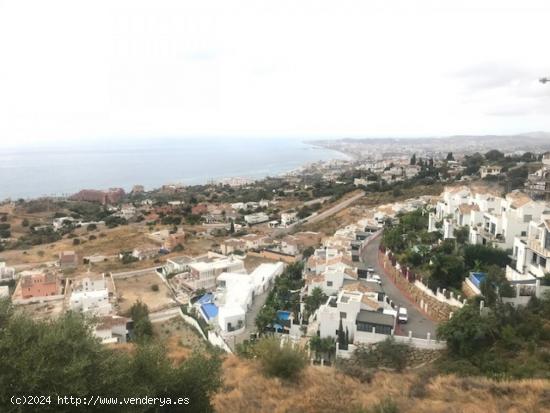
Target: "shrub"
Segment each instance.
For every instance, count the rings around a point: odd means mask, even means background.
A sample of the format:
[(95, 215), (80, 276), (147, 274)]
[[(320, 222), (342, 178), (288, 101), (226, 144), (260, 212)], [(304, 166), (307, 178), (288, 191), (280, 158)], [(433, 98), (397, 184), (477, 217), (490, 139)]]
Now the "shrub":
[(362, 367), (378, 368), (381, 367), (391, 368), (401, 372), (406, 366), (410, 349), (408, 345), (401, 343), (396, 343), (393, 337), (386, 338), (386, 340), (375, 345), (367, 346), (358, 346), (353, 355), (352, 361)]
[(81, 241), (79, 238), (74, 238), (73, 241), (73, 245), (80, 245)]
[(158, 292), (159, 291), (159, 287), (158, 284), (154, 284), (151, 286), (151, 290), (155, 292)]
[(279, 340), (275, 338), (264, 338), (257, 343), (255, 347), (255, 352), (260, 362), (264, 373), (269, 376), (272, 376), (287, 380), (296, 380), (308, 363), (307, 354), (302, 349), (295, 347), (288, 343), (281, 344)]

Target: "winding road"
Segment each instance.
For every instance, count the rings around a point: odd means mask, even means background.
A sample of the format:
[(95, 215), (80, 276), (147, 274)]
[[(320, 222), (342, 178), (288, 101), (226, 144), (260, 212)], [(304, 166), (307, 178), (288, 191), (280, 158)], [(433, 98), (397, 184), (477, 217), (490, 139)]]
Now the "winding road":
[(373, 240), (367, 245), (361, 258), (363, 263), (374, 269), (376, 273), (380, 275), (382, 286), (385, 292), (396, 305), (406, 307), (408, 311), (408, 322), (405, 324), (400, 324), (396, 332), (399, 335), (408, 335), (411, 330), (413, 337), (422, 338), (426, 338), (429, 332), (432, 338), (436, 338), (436, 334), (437, 324), (422, 313), (416, 305), (406, 294), (402, 292), (386, 274), (384, 270), (380, 265), (378, 259), (378, 251), (381, 240), (379, 236), (377, 239)]

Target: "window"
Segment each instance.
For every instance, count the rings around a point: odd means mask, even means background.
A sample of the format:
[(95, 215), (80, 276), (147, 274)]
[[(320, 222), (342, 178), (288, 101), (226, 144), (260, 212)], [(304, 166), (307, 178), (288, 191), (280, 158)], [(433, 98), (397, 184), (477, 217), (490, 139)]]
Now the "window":
[(546, 267), (546, 260), (547, 262), (546, 258), (542, 257), (540, 257), (539, 264), (542, 267)]
[(333, 282), (331, 281), (327, 281), (327, 285), (328, 287), (332, 287), (333, 286)]
[(347, 315), (347, 313), (345, 312), (340, 312), (340, 318), (342, 319), (346, 319)]

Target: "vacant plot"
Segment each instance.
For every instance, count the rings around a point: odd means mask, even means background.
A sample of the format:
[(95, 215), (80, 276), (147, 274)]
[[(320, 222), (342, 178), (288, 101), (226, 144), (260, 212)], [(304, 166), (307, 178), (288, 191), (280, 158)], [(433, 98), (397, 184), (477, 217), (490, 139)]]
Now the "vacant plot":
[(18, 306), (16, 307), (31, 317), (37, 320), (47, 320), (54, 319), (62, 315), (64, 310), (64, 300), (56, 300), (43, 303), (39, 303), (27, 304)]
[(204, 351), (206, 348), (206, 342), (193, 327), (188, 325), (181, 317), (177, 316), (167, 320), (153, 323), (153, 327), (154, 335), (167, 345), (172, 350), (180, 347), (194, 351)]
[(257, 267), (261, 264), (266, 263), (274, 263), (278, 262), (278, 261), (265, 258), (261, 257), (258, 257), (247, 255), (244, 261), (244, 265), (247, 272), (249, 273), (253, 271)]
[(122, 314), (127, 314), (131, 306), (138, 300), (146, 304), (149, 308), (150, 312), (158, 311), (169, 306), (174, 302), (168, 289), (156, 273), (154, 271), (127, 278), (115, 278), (114, 280), (116, 287), (119, 309)]

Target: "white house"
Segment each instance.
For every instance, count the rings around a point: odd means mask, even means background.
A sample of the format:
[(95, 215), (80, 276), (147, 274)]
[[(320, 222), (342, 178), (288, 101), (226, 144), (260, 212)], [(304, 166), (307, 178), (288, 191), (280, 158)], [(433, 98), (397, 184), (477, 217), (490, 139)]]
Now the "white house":
[(222, 273), (218, 278), (215, 302), (218, 307), (217, 323), (223, 333), (230, 333), (241, 330), (245, 326), (247, 313), (256, 296), (264, 293), (273, 282), (275, 278), (282, 274), (284, 267), (283, 263), (280, 262), (272, 264), (262, 264), (255, 269), (251, 274), (233, 273)]
[(446, 239), (450, 239), (454, 238), (454, 228), (452, 220), (446, 219), (444, 219), (443, 224), (443, 238)]
[(515, 261), (515, 271), (507, 271), (508, 278), (516, 276), (514, 272), (524, 275), (530, 276), (532, 281), (536, 278), (544, 277), (545, 274), (550, 272), (550, 215), (545, 215), (538, 221), (532, 221), (529, 225), (527, 236), (521, 237), (515, 237), (512, 255)]
[(281, 226), (286, 227), (287, 227), (297, 221), (297, 213), (295, 212), (288, 212), (284, 213), (281, 213)]
[(93, 332), (94, 336), (101, 340), (102, 344), (125, 343), (127, 340), (128, 330), (127, 326), (130, 321), (130, 319), (124, 317), (113, 315), (109, 315), (100, 318), (98, 323), (94, 327)]
[(15, 269), (12, 267), (8, 267), (5, 262), (1, 261), (0, 262), (0, 281), (7, 281), (11, 280), (15, 278)]
[(193, 258), (185, 256), (176, 258), (168, 259), (162, 270), (164, 275), (177, 274), (177, 278), (184, 285), (186, 289), (196, 290), (201, 288), (208, 289), (213, 289), (216, 285), (216, 280), (219, 275), (224, 272), (241, 273), (246, 273), (243, 261), (235, 256), (227, 256), (208, 251), (208, 254)]
[(480, 168), (480, 172), (481, 178), (485, 178), (488, 176), (499, 176), (502, 170), (502, 167), (497, 165), (491, 165), (489, 166), (483, 166)]
[(157, 247), (143, 247), (139, 248), (136, 248), (133, 250), (131, 255), (135, 258), (141, 261), (142, 260), (151, 259), (157, 257), (159, 254), (159, 248)]
[(332, 270), (328, 270), (320, 274), (312, 274), (306, 278), (306, 282), (308, 295), (311, 295), (315, 288), (319, 288), (327, 295), (335, 295), (343, 287), (344, 279), (352, 277), (346, 277), (346, 274), (342, 271)]
[(9, 297), (9, 287), (7, 286), (0, 286), (0, 298), (5, 298)]
[(269, 221), (269, 216), (266, 214), (262, 212), (258, 212), (258, 213), (251, 214), (244, 216), (244, 220), (248, 225), (252, 225), (261, 223)]
[(375, 332), (379, 334), (384, 334), (391, 335), (395, 327), (395, 317), (391, 315), (370, 310), (370, 305), (364, 302), (364, 294), (357, 291), (348, 291), (342, 290), (337, 297), (331, 297), (318, 310), (317, 317), (319, 324), (319, 333), (321, 338), (331, 337), (336, 338), (338, 335), (339, 326), (341, 321), (343, 330), (347, 330), (350, 341), (356, 343), (362, 342), (361, 337), (362, 332), (369, 333)]
[(72, 291), (69, 300), (69, 306), (71, 310), (96, 315), (109, 315), (112, 311), (112, 307), (109, 298), (109, 293), (104, 276), (103, 275), (99, 277), (84, 277), (78, 280), (75, 280), (72, 285)]

